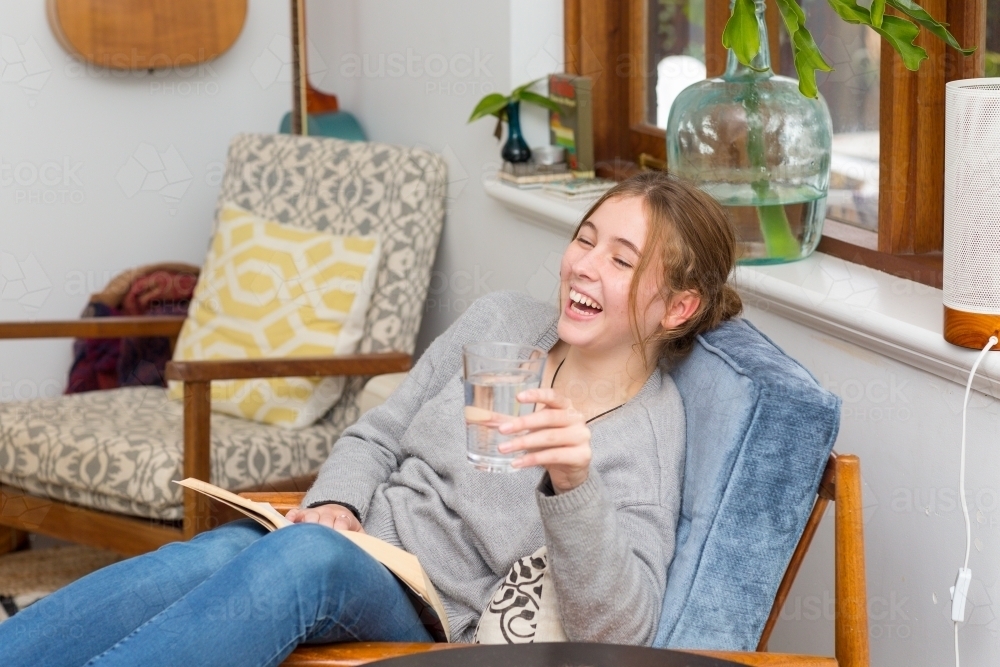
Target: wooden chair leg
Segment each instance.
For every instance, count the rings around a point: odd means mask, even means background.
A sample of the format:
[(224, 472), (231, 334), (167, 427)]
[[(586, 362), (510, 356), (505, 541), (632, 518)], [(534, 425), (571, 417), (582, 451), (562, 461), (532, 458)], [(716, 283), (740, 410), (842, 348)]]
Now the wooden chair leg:
[(27, 548), (29, 540), (29, 534), (28, 532), (5, 526), (0, 526), (0, 555)]
[(840, 455), (836, 459), (835, 520), (835, 653), (840, 667), (869, 667), (869, 628), (868, 624), (863, 527), (862, 489), (859, 458), (852, 455)]
[[(210, 464), (211, 448), (210, 431), (211, 385), (210, 381), (185, 381), (183, 417), (184, 421), (184, 451), (183, 468), (184, 476), (210, 482)], [(211, 528), (211, 515), (210, 498), (185, 487), (184, 492), (184, 509), (183, 536), (186, 541), (199, 533)]]

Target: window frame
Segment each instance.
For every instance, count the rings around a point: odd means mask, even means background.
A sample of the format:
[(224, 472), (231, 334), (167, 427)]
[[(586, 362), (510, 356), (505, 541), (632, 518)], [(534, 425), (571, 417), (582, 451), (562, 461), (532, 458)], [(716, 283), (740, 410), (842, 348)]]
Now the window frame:
[[(976, 53), (966, 58), (923, 30), (917, 43), (929, 52), (917, 73), (906, 70), (899, 55), (883, 40), (881, 48), (879, 222), (876, 249), (855, 244), (824, 232), (817, 250), (940, 289), (942, 282), (944, 163), (944, 115), (945, 83), (955, 79), (983, 77), (985, 72), (986, 0), (924, 0), (920, 3), (931, 15), (950, 23), (949, 29), (963, 46), (976, 46)], [(654, 74), (646, 63), (646, 24), (647, 0), (564, 0), (565, 72), (593, 76), (593, 117), (595, 158), (599, 175), (620, 179), (638, 170), (640, 164), (665, 164), (665, 131), (646, 122), (645, 91)], [(709, 76), (718, 76), (724, 69), (727, 55), (720, 38), (729, 14), (728, 2), (705, 0), (706, 69)], [(768, 2), (766, 18), (773, 66), (778, 69), (780, 17), (774, 0)]]

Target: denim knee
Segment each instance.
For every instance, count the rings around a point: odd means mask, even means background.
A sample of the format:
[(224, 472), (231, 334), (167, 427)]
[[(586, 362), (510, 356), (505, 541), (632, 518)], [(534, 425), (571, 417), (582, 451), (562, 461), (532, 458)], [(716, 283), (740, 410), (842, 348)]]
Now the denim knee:
[(268, 540), (282, 555), (283, 566), (297, 575), (301, 576), (303, 581), (313, 581), (350, 567), (355, 559), (365, 554), (358, 547), (335, 531), (321, 524), (301, 523), (280, 530), (268, 536)]
[(165, 545), (158, 550), (166, 556), (171, 552), (182, 552), (196, 558), (200, 563), (213, 569), (219, 568), (268, 532), (252, 519), (241, 519), (220, 526), (214, 529), (200, 533), (187, 542), (175, 542)]

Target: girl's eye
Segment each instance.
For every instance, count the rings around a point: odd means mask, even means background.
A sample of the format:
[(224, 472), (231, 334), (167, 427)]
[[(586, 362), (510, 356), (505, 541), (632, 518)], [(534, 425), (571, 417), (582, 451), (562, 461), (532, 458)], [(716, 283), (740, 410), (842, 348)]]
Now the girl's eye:
[(633, 268), (632, 265), (625, 261), (619, 258), (615, 258), (614, 260), (617, 264), (623, 268)]
[(593, 244), (590, 240), (583, 237), (578, 237), (578, 241), (583, 244), (587, 246), (593, 246)]

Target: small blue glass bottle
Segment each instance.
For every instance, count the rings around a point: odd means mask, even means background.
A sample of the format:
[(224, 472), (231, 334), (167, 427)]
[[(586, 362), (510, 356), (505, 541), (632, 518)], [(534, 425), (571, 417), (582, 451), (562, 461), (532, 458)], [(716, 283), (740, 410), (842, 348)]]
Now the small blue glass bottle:
[(797, 260), (808, 256), (819, 242), (826, 210), (833, 125), (823, 97), (811, 100), (800, 93), (797, 80), (772, 73), (764, 16), (764, 0), (754, 0), (762, 47), (750, 67), (742, 65), (730, 49), (724, 75), (698, 82), (683, 90), (672, 105), (666, 129), (668, 170), (697, 184), (725, 207), (736, 230), (740, 248), (740, 264), (770, 264)]
[(519, 115), (520, 101), (509, 102), (506, 108), (506, 118), (508, 125), (508, 137), (501, 153), (503, 159), (512, 163), (518, 163), (527, 162), (531, 157), (531, 152), (521, 132)]

